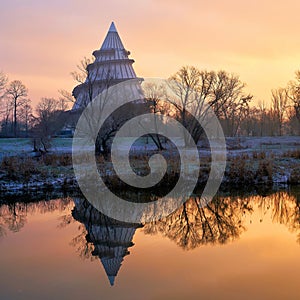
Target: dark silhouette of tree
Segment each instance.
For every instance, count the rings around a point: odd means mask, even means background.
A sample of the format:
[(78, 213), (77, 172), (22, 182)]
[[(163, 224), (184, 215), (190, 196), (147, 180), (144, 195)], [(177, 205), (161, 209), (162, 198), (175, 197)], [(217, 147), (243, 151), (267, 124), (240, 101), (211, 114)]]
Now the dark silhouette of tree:
[(299, 122), (300, 122), (300, 70), (299, 70), (295, 72), (295, 80), (289, 82), (287, 88), (287, 94), (289, 98), (292, 102), (295, 110), (295, 114)]
[(1, 110), (2, 118), (2, 132), (5, 136), (9, 136), (12, 131), (12, 119), (13, 105), (12, 101), (8, 100), (9, 99), (4, 99), (2, 102)]
[(34, 119), (32, 106), (30, 104), (30, 99), (26, 99), (24, 102), (24, 104), (20, 109), (19, 118), (20, 122), (23, 126), (23, 130), (25, 131), (25, 136), (28, 137), (29, 135), (29, 131), (33, 125), (34, 123)]
[[(74, 89), (72, 94), (64, 90), (60, 90), (61, 97), (67, 101), (75, 102), (69, 116), (69, 120), (75, 125), (85, 107), (89, 104), (92, 104), (92, 100), (101, 93), (101, 104), (94, 106), (94, 111), (92, 115), (86, 116), (87, 123), (91, 129), (90, 132), (92, 132), (105, 108), (109, 103), (110, 98), (105, 96), (105, 92), (112, 86), (120, 82), (118, 79), (114, 79), (113, 74), (113, 67), (106, 70), (102, 69), (95, 61), (95, 57), (91, 58), (84, 57), (77, 66), (77, 69), (71, 73), (72, 76), (76, 83), (80, 83)], [(109, 117), (95, 141), (95, 151), (97, 155), (102, 155), (107, 157), (110, 149), (112, 140), (118, 130), (128, 119), (124, 110)], [(101, 71), (101, 80), (97, 80)], [(126, 111), (134, 109), (133, 106)]]
[(196, 197), (191, 197), (188, 201), (183, 204), (179, 209), (162, 220), (152, 223), (146, 224), (143, 230), (147, 234), (153, 234), (160, 232), (165, 236), (174, 241), (179, 246), (187, 250), (193, 249), (201, 245), (210, 244), (225, 244), (226, 242), (236, 240), (245, 229), (242, 223), (242, 216), (247, 212), (251, 212), (252, 208), (250, 202), (246, 199), (235, 199), (219, 197), (215, 199), (204, 208), (200, 208), (200, 198)]
[(33, 130), (33, 137), (34, 151), (48, 152), (51, 145), (51, 141), (54, 134), (58, 132), (64, 125), (66, 121), (67, 116), (62, 109), (61, 103), (57, 100), (52, 98), (42, 98), (38, 104), (36, 108), (36, 115), (37, 113), (36, 121), (36, 125)]
[(23, 228), (27, 221), (27, 205), (24, 203), (12, 203), (8, 205), (4, 205), (0, 206), (0, 227), (2, 227), (2, 234), (6, 232), (6, 231), (17, 232), (21, 230)]
[(6, 86), (8, 82), (8, 78), (6, 74), (4, 74), (1, 70), (0, 72), (0, 103), (1, 105), (1, 101), (4, 97), (6, 92)]
[(14, 202), (0, 205), (0, 237), (4, 237), (7, 232), (18, 232), (24, 227), (27, 222), (28, 215), (35, 213), (44, 214), (50, 212), (57, 211), (62, 212), (70, 209), (71, 199), (69, 198), (65, 198), (61, 199), (51, 200), (45, 201), (47, 200), (42, 201), (29, 203), (25, 202)]
[(274, 122), (278, 128), (277, 133), (280, 137), (283, 133), (283, 126), (288, 106), (288, 97), (287, 90), (283, 88), (278, 88), (280, 89), (272, 90), (272, 96), (271, 100), (272, 102), (271, 111), (274, 121)]
[(26, 98), (28, 94), (28, 91), (24, 84), (19, 80), (15, 80), (11, 82), (7, 88), (6, 93), (11, 99), (13, 103), (14, 123), (13, 128), (14, 136), (17, 137), (17, 112), (18, 108), (24, 103), (25, 96)]
[[(187, 112), (191, 111), (197, 120), (205, 120), (205, 117), (208, 116), (209, 110), (212, 109), (223, 124), (223, 128), (226, 134), (233, 136), (237, 134), (242, 119), (247, 112), (249, 103), (254, 96), (244, 94), (245, 84), (241, 82), (238, 76), (224, 71), (201, 71), (192, 66), (181, 67), (181, 69), (169, 78), (169, 87), (177, 97), (175, 98), (167, 94), (167, 99), (177, 111), (180, 121), (184, 127), (188, 128), (196, 142), (197, 142), (203, 133), (203, 129), (195, 121), (190, 119)], [(185, 144), (189, 145), (191, 140), (191, 136), (185, 136)], [(207, 117), (205, 122), (208, 122)]]
[(291, 232), (299, 234), (298, 235), (297, 241), (300, 245), (300, 196), (299, 191), (294, 193), (289, 193), (283, 191), (277, 192), (273, 194), (268, 197), (258, 197), (258, 206), (262, 211), (262, 215), (266, 214), (267, 211), (271, 210), (271, 217), (273, 222), (285, 225)]
[(97, 256), (93, 255), (93, 252), (95, 248), (93, 243), (87, 238), (88, 236), (88, 232), (84, 225), (85, 224), (80, 224), (78, 227), (79, 234), (77, 235), (71, 240), (70, 245), (76, 249), (76, 253), (78, 254), (80, 258), (84, 260), (86, 259), (92, 261), (93, 261), (97, 260)]
[(143, 86), (143, 90), (145, 98), (149, 107), (147, 107), (148, 111), (153, 113), (154, 117), (154, 123), (153, 125), (155, 134), (149, 133), (148, 135), (154, 143), (158, 150), (164, 150), (163, 141), (159, 134), (158, 127), (158, 121), (162, 115), (170, 115), (170, 104), (165, 101), (164, 100), (166, 93), (165, 87), (162, 84), (160, 85), (150, 82), (146, 82)]

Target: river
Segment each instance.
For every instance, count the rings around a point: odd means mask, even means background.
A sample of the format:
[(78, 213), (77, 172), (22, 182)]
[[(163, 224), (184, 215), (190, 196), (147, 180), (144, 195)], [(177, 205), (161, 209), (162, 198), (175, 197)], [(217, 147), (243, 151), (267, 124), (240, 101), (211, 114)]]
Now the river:
[(207, 207), (198, 209), (198, 196), (192, 197), (176, 211), (162, 220), (146, 224), (120, 223), (105, 216), (96, 210), (80, 196), (68, 196), (46, 200), (25, 200), (12, 202), (2, 198), (0, 208), (0, 299), (201, 299), (299, 299), (300, 258), (300, 189), (295, 187), (289, 189), (266, 192), (260, 195), (253, 193), (237, 193), (229, 195), (219, 195)]

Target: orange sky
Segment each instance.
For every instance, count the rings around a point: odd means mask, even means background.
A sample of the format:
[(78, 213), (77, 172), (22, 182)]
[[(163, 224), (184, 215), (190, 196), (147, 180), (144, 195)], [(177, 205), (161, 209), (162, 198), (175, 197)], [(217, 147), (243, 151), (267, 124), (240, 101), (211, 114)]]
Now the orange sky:
[(126, 48), (132, 52), (131, 57), (135, 59), (134, 69), (140, 77), (167, 77), (175, 72), (183, 65), (194, 65), (202, 69), (223, 69), (240, 75), (241, 80), (248, 85), (247, 90), (256, 96), (256, 101), (262, 100), (269, 101), (271, 89), (286, 85), (287, 81), (293, 79), (295, 70), (300, 69), (300, 40), (299, 36), (300, 22), (299, 14), (300, 4), (299, 0), (266, 0), (256, 1), (228, 0), (224, 1), (218, 0), (203, 1), (199, 0), (133, 0), (129, 2), (118, 0), (105, 1), (95, 0), (80, 1), (58, 0), (47, 1), (19, 0), (2, 0), (0, 12), (0, 69), (9, 75), (10, 80), (19, 79), (28, 87), (33, 103), (37, 103), (41, 97), (58, 97), (58, 89), (72, 90), (75, 85), (70, 75), (80, 60), (85, 56), (90, 56), (93, 50), (99, 48), (105, 36), (111, 21), (115, 21), (116, 26)]

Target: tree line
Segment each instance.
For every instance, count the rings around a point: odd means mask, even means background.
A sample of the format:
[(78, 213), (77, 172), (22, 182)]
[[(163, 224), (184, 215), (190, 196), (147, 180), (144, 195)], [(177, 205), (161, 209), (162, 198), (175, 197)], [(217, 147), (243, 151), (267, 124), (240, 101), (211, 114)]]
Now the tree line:
[[(253, 95), (245, 93), (246, 84), (241, 81), (238, 75), (229, 73), (225, 71), (212, 71), (200, 70), (192, 66), (184, 66), (167, 80), (176, 96), (178, 101), (167, 97), (163, 87), (145, 86), (145, 93), (152, 111), (158, 115), (166, 112), (170, 108), (161, 104), (161, 100), (165, 99), (176, 113), (181, 122), (187, 126), (191, 126), (187, 111), (192, 111), (197, 115), (205, 113), (205, 104), (212, 108), (219, 119), (226, 136), (267, 136), (300, 135), (300, 71), (295, 71), (295, 78), (287, 83), (286, 87), (272, 90), (268, 106), (265, 101), (254, 101)], [(46, 149), (47, 139), (56, 134), (65, 124), (67, 115), (63, 113), (67, 110), (69, 101), (75, 101), (71, 94), (64, 90), (60, 91), (61, 95), (59, 99), (43, 97), (34, 109), (31, 105), (31, 101), (28, 97), (28, 88), (19, 80), (9, 81), (6, 74), (0, 71), (0, 137), (32, 137)], [(79, 66), (79, 71), (71, 73), (74, 79), (79, 83), (88, 82), (92, 87), (94, 80), (89, 77), (88, 67), (91, 61), (84, 59)], [(200, 136), (202, 132), (194, 132), (195, 136)]]
[(13, 80), (9, 82), (7, 75), (0, 71), (0, 137), (12, 137), (16, 138), (23, 137), (30, 137), (33, 141), (34, 151), (43, 148), (43, 151), (47, 151), (51, 137), (59, 131), (64, 125), (66, 118), (63, 116), (68, 107), (67, 99), (64, 96), (57, 99), (46, 97), (42, 97), (34, 109), (28, 96), (28, 88), (19, 80)]
[[(300, 71), (295, 72), (295, 79), (288, 82), (287, 86), (283, 88), (279, 88), (271, 90), (271, 96), (268, 106), (264, 102), (255, 100), (253, 95), (245, 93), (246, 84), (241, 81), (238, 75), (232, 74), (225, 71), (203, 71), (196, 68), (187, 66), (182, 68), (168, 79), (168, 84), (173, 92), (177, 96), (175, 100), (167, 96), (153, 97), (153, 91), (156, 87), (150, 86), (150, 99), (161, 99), (166, 98), (176, 112), (178, 117), (185, 126), (191, 127), (192, 131), (198, 129), (192, 125), (187, 113), (188, 109), (199, 119), (203, 118), (207, 112), (208, 108), (212, 109), (217, 116), (222, 126), (225, 136), (233, 137), (236, 136), (267, 136), (300, 135)], [(194, 137), (197, 140), (201, 132), (194, 132)], [(155, 94), (160, 94), (157, 90)], [(159, 102), (154, 105), (159, 106)], [(160, 91), (161, 95), (165, 93)]]
[[(296, 71), (294, 80), (289, 81), (285, 88), (272, 89), (269, 101), (259, 101), (250, 94), (245, 92), (246, 84), (242, 82), (238, 75), (227, 72), (223, 70), (217, 71), (200, 70), (192, 66), (184, 66), (167, 79), (168, 88), (147, 83), (142, 86), (149, 108), (156, 116), (169, 114), (175, 116), (184, 126), (189, 128), (195, 140), (199, 139), (203, 132), (194, 124), (187, 111), (191, 111), (200, 120), (207, 112), (211, 108), (217, 116), (223, 129), (225, 136), (267, 136), (300, 135), (300, 71)], [(90, 72), (89, 66), (93, 63), (93, 59), (84, 58), (77, 67), (77, 71), (72, 73), (74, 80), (81, 85), (86, 85), (86, 97), (84, 105), (93, 99), (94, 95), (99, 89), (96, 82), (97, 73)], [(115, 119), (109, 127), (110, 134), (99, 137), (104, 144), (113, 136), (120, 126)], [(150, 136), (159, 149), (163, 148), (158, 138)], [(107, 74), (106, 86), (110, 86), (112, 81), (111, 74)], [(72, 95), (65, 92), (66, 99), (72, 100)], [(173, 91), (176, 99), (168, 94), (168, 89)]]

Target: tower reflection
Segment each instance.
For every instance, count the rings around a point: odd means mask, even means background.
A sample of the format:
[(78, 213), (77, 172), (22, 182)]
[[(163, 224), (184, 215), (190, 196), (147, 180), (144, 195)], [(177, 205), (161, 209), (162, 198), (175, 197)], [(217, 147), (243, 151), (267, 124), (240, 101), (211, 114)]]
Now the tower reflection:
[[(120, 222), (107, 217), (98, 211), (86, 200), (82, 198), (74, 198), (75, 207), (72, 212), (73, 218), (84, 225), (81, 235), (73, 240), (82, 257), (93, 259), (100, 258), (111, 285), (113, 285), (125, 257), (129, 253), (129, 248), (134, 245), (133, 240), (136, 231), (139, 227), (144, 234), (151, 235), (159, 234), (173, 241), (184, 250), (190, 250), (207, 245), (221, 245), (235, 241), (247, 230), (245, 220), (254, 218), (258, 215), (264, 216), (269, 212), (272, 223), (285, 224), (291, 232), (297, 233), (299, 243), (300, 231), (300, 209), (299, 194), (292, 192), (277, 192), (266, 196), (250, 195), (238, 196), (218, 196), (204, 208), (199, 207), (200, 197), (193, 196), (174, 212), (165, 218), (154, 222), (143, 224), (135, 224)], [(264, 221), (263, 217), (260, 221)]]
[(134, 245), (132, 241), (137, 228), (141, 227), (142, 225), (120, 222), (110, 218), (104, 215), (94, 208), (87, 200), (80, 198), (75, 198), (74, 200), (75, 206), (72, 212), (74, 219), (84, 224), (87, 232), (86, 237), (86, 250), (89, 250), (89, 245), (93, 244), (93, 249), (90, 254), (94, 257), (99, 257), (104, 268), (111, 285), (114, 285), (115, 279), (121, 266), (125, 256), (130, 253), (128, 249)]

